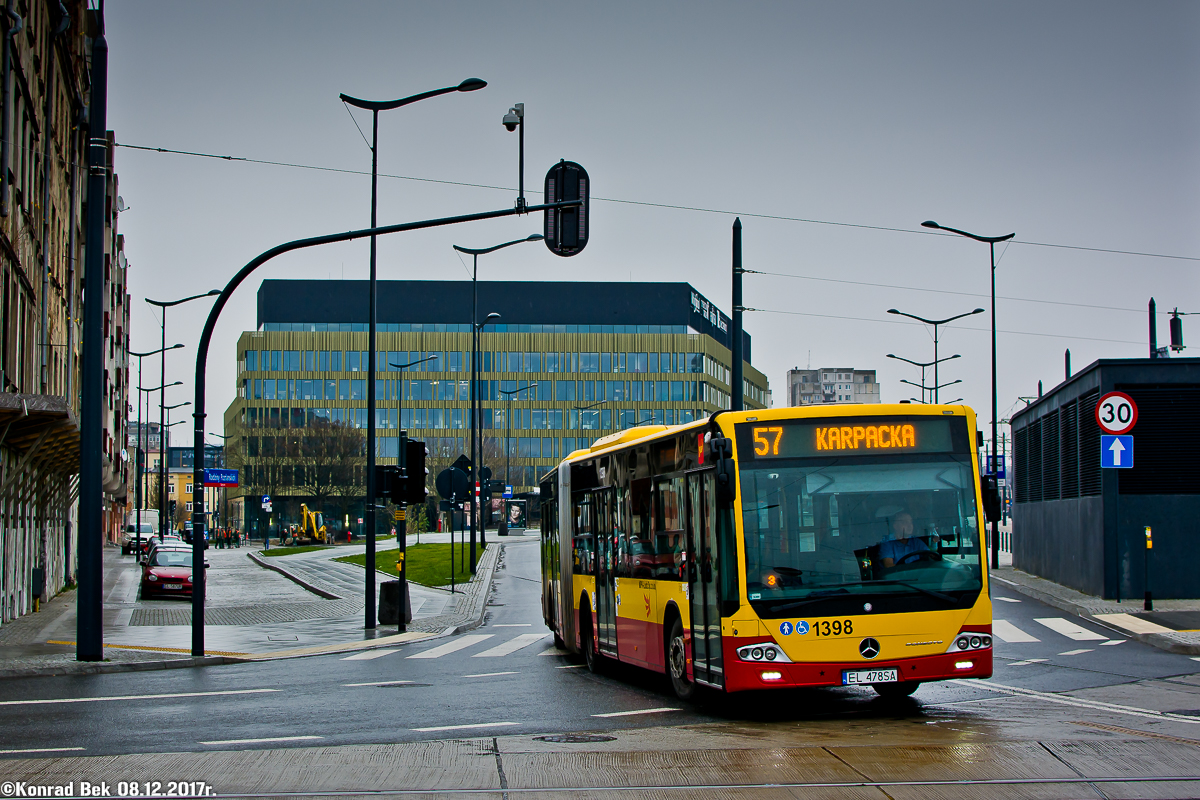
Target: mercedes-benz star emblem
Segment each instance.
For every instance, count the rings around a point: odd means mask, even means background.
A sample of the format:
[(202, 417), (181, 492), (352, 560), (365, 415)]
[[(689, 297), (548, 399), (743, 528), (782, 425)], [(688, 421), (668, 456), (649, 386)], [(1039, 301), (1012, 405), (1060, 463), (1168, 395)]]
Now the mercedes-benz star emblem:
[(862, 656), (867, 659), (873, 659), (880, 653), (880, 644), (876, 639), (867, 637), (861, 641), (859, 647), (859, 651)]

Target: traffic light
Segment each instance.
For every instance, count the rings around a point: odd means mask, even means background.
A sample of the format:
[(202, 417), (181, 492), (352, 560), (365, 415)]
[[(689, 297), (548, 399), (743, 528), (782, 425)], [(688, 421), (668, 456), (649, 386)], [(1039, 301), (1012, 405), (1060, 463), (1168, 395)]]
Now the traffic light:
[(377, 498), (384, 498), (396, 504), (403, 504), (403, 486), (404, 482), (400, 468), (393, 465), (375, 465), (375, 489)]
[(547, 247), (558, 256), (573, 256), (583, 250), (589, 238), (590, 180), (585, 168), (576, 163), (561, 160), (546, 173), (544, 203), (554, 203), (572, 200), (582, 200), (582, 206), (546, 210), (544, 218), (544, 239)]
[(405, 439), (405, 465), (406, 477), (402, 491), (403, 502), (414, 505), (425, 503), (428, 494), (427, 485), (427, 477), (429, 472), (426, 466), (428, 452), (425, 441), (410, 440)]
[(177, 504), (177, 500), (169, 500), (169, 517), (173, 522), (176, 516)]

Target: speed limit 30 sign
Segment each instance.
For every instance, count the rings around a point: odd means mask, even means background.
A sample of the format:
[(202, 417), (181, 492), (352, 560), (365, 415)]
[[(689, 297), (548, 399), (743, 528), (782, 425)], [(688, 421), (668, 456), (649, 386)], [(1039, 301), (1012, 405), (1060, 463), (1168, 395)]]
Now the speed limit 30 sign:
[(1095, 410), (1095, 416), (1097, 423), (1105, 433), (1116, 435), (1127, 434), (1135, 425), (1139, 416), (1136, 404), (1130, 396), (1122, 392), (1113, 392), (1105, 394), (1099, 401)]

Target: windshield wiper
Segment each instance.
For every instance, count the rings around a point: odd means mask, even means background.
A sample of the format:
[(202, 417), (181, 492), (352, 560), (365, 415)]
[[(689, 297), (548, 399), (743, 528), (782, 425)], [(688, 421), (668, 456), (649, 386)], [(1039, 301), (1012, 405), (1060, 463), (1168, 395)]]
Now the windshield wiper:
[(882, 580), (880, 581), (871, 581), (870, 584), (878, 584), (899, 585), (904, 586), (943, 601), (943, 602), (958, 603), (958, 599), (950, 595), (936, 591), (927, 589), (915, 584), (897, 580)]

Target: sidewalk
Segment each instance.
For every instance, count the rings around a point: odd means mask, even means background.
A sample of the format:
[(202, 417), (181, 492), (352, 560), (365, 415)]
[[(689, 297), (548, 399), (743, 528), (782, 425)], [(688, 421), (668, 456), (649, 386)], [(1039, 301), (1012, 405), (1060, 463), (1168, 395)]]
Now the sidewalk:
[(992, 577), (1020, 593), (1072, 614), (1089, 618), (1102, 626), (1118, 629), (1123, 633), (1143, 642), (1172, 653), (1195, 656), (1200, 654), (1200, 630), (1175, 630), (1156, 621), (1160, 612), (1170, 617), (1175, 612), (1200, 612), (1200, 599), (1154, 600), (1155, 613), (1143, 612), (1143, 600), (1124, 600), (1120, 603), (1085, 594), (1045, 579), (1020, 571), (1002, 561), (1000, 569), (990, 571)]
[[(476, 577), (456, 593), (410, 584), (410, 594), (416, 611), (408, 633), (397, 636), (394, 628), (364, 629), (363, 567), (331, 561), (366, 549), (363, 545), (259, 559), (275, 569), (264, 569), (251, 556), (254, 548), (208, 549), (205, 554), (210, 563), (205, 614), (205, 658), (191, 659), (191, 604), (187, 599), (139, 600), (140, 569), (132, 556), (122, 556), (118, 547), (106, 547), (103, 554), (104, 584), (104, 661), (76, 662), (77, 592), (67, 591), (41, 606), (41, 610), (0, 626), (0, 678), (178, 668), (370, 648), (468, 630), (482, 624), (494, 572), (504, 547), (491, 544), (481, 558)], [(306, 582), (320, 585), (328, 591), (321, 596), (303, 587)], [(377, 579), (377, 584), (391, 577), (379, 572)]]

